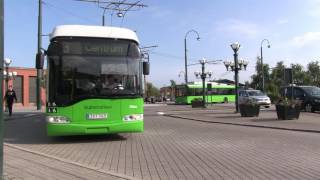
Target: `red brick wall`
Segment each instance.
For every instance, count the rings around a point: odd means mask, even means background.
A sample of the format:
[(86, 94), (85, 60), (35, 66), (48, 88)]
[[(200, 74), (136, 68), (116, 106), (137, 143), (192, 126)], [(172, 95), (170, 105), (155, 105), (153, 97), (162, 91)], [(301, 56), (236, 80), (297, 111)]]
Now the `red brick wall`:
[[(13, 67), (9, 67), (9, 72), (11, 72), (16, 71), (18, 76), (22, 76), (22, 88), (23, 94), (22, 98), (22, 103), (18, 103), (14, 105), (17, 106), (21, 106), (25, 107), (36, 106), (36, 104), (32, 103), (29, 102), (29, 77), (32, 76), (36, 77), (37, 75), (37, 70), (33, 68), (29, 68)], [(46, 90), (43, 88), (41, 88), (41, 97), (42, 105), (45, 105), (46, 101)], [(14, 80), (9, 80), (9, 85), (12, 85)], [(3, 88), (3, 92), (5, 92), (5, 79), (3, 83), (4, 84)]]

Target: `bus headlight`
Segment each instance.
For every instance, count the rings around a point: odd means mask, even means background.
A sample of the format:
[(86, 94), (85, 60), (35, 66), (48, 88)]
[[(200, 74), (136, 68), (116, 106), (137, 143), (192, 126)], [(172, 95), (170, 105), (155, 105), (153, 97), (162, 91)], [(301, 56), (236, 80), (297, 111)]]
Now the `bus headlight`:
[(68, 118), (63, 116), (47, 116), (46, 119), (47, 122), (50, 123), (68, 123), (70, 122)]
[(123, 121), (138, 121), (138, 120), (142, 121), (143, 119), (143, 114), (130, 114), (132, 115), (127, 115), (123, 117)]

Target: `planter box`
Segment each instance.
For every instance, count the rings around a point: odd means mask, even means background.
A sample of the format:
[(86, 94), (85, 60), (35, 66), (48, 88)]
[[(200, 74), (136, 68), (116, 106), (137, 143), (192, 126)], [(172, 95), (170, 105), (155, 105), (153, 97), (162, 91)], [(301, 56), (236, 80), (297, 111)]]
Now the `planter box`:
[(203, 107), (203, 102), (201, 101), (191, 101), (192, 108), (199, 108)]
[(239, 105), (241, 116), (244, 117), (250, 117), (259, 116), (260, 107), (259, 105), (245, 104), (241, 104)]
[(286, 105), (276, 105), (277, 116), (279, 120), (286, 120), (299, 119), (300, 112), (300, 108), (302, 108), (298, 105), (294, 106), (294, 107)]

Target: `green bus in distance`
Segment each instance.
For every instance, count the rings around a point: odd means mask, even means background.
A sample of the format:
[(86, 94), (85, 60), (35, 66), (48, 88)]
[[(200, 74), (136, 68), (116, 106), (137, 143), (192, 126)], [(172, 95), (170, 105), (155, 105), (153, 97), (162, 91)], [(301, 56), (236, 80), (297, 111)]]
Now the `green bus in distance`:
[[(235, 86), (231, 85), (213, 82), (206, 82), (205, 86), (206, 90), (206, 102), (209, 103), (221, 103), (234, 102), (235, 100)], [(178, 104), (191, 104), (191, 101), (195, 99), (200, 98), (202, 99), (203, 95), (202, 86), (202, 82), (194, 82), (196, 83), (192, 83), (185, 85), (177, 85), (175, 88), (175, 103)], [(211, 89), (208, 90), (208, 84), (211, 84)]]
[[(144, 111), (143, 94), (143, 75), (149, 75), (149, 62), (142, 62), (139, 46), (139, 42), (135, 32), (124, 28), (96, 26), (68, 25), (57, 26), (50, 35), (50, 43), (46, 52), (47, 58), (47, 107), (46, 105), (47, 136), (54, 136), (83, 135), (135, 132), (143, 132), (144, 128), (143, 115)], [(42, 53), (37, 53), (37, 69), (42, 69), (44, 57)]]

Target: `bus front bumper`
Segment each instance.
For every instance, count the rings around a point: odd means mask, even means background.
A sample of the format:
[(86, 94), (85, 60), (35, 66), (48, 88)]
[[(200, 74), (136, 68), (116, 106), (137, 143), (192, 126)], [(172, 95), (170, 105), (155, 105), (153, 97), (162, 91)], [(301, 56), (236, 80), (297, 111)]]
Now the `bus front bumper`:
[(144, 130), (144, 125), (143, 121), (136, 121), (134, 122), (128, 122), (118, 123), (108, 124), (98, 125), (76, 124), (71, 124), (73, 123), (65, 124), (61, 124), (47, 123), (47, 135), (50, 136), (62, 136), (83, 135), (88, 135), (107, 134), (124, 133), (139, 132), (143, 132)]

